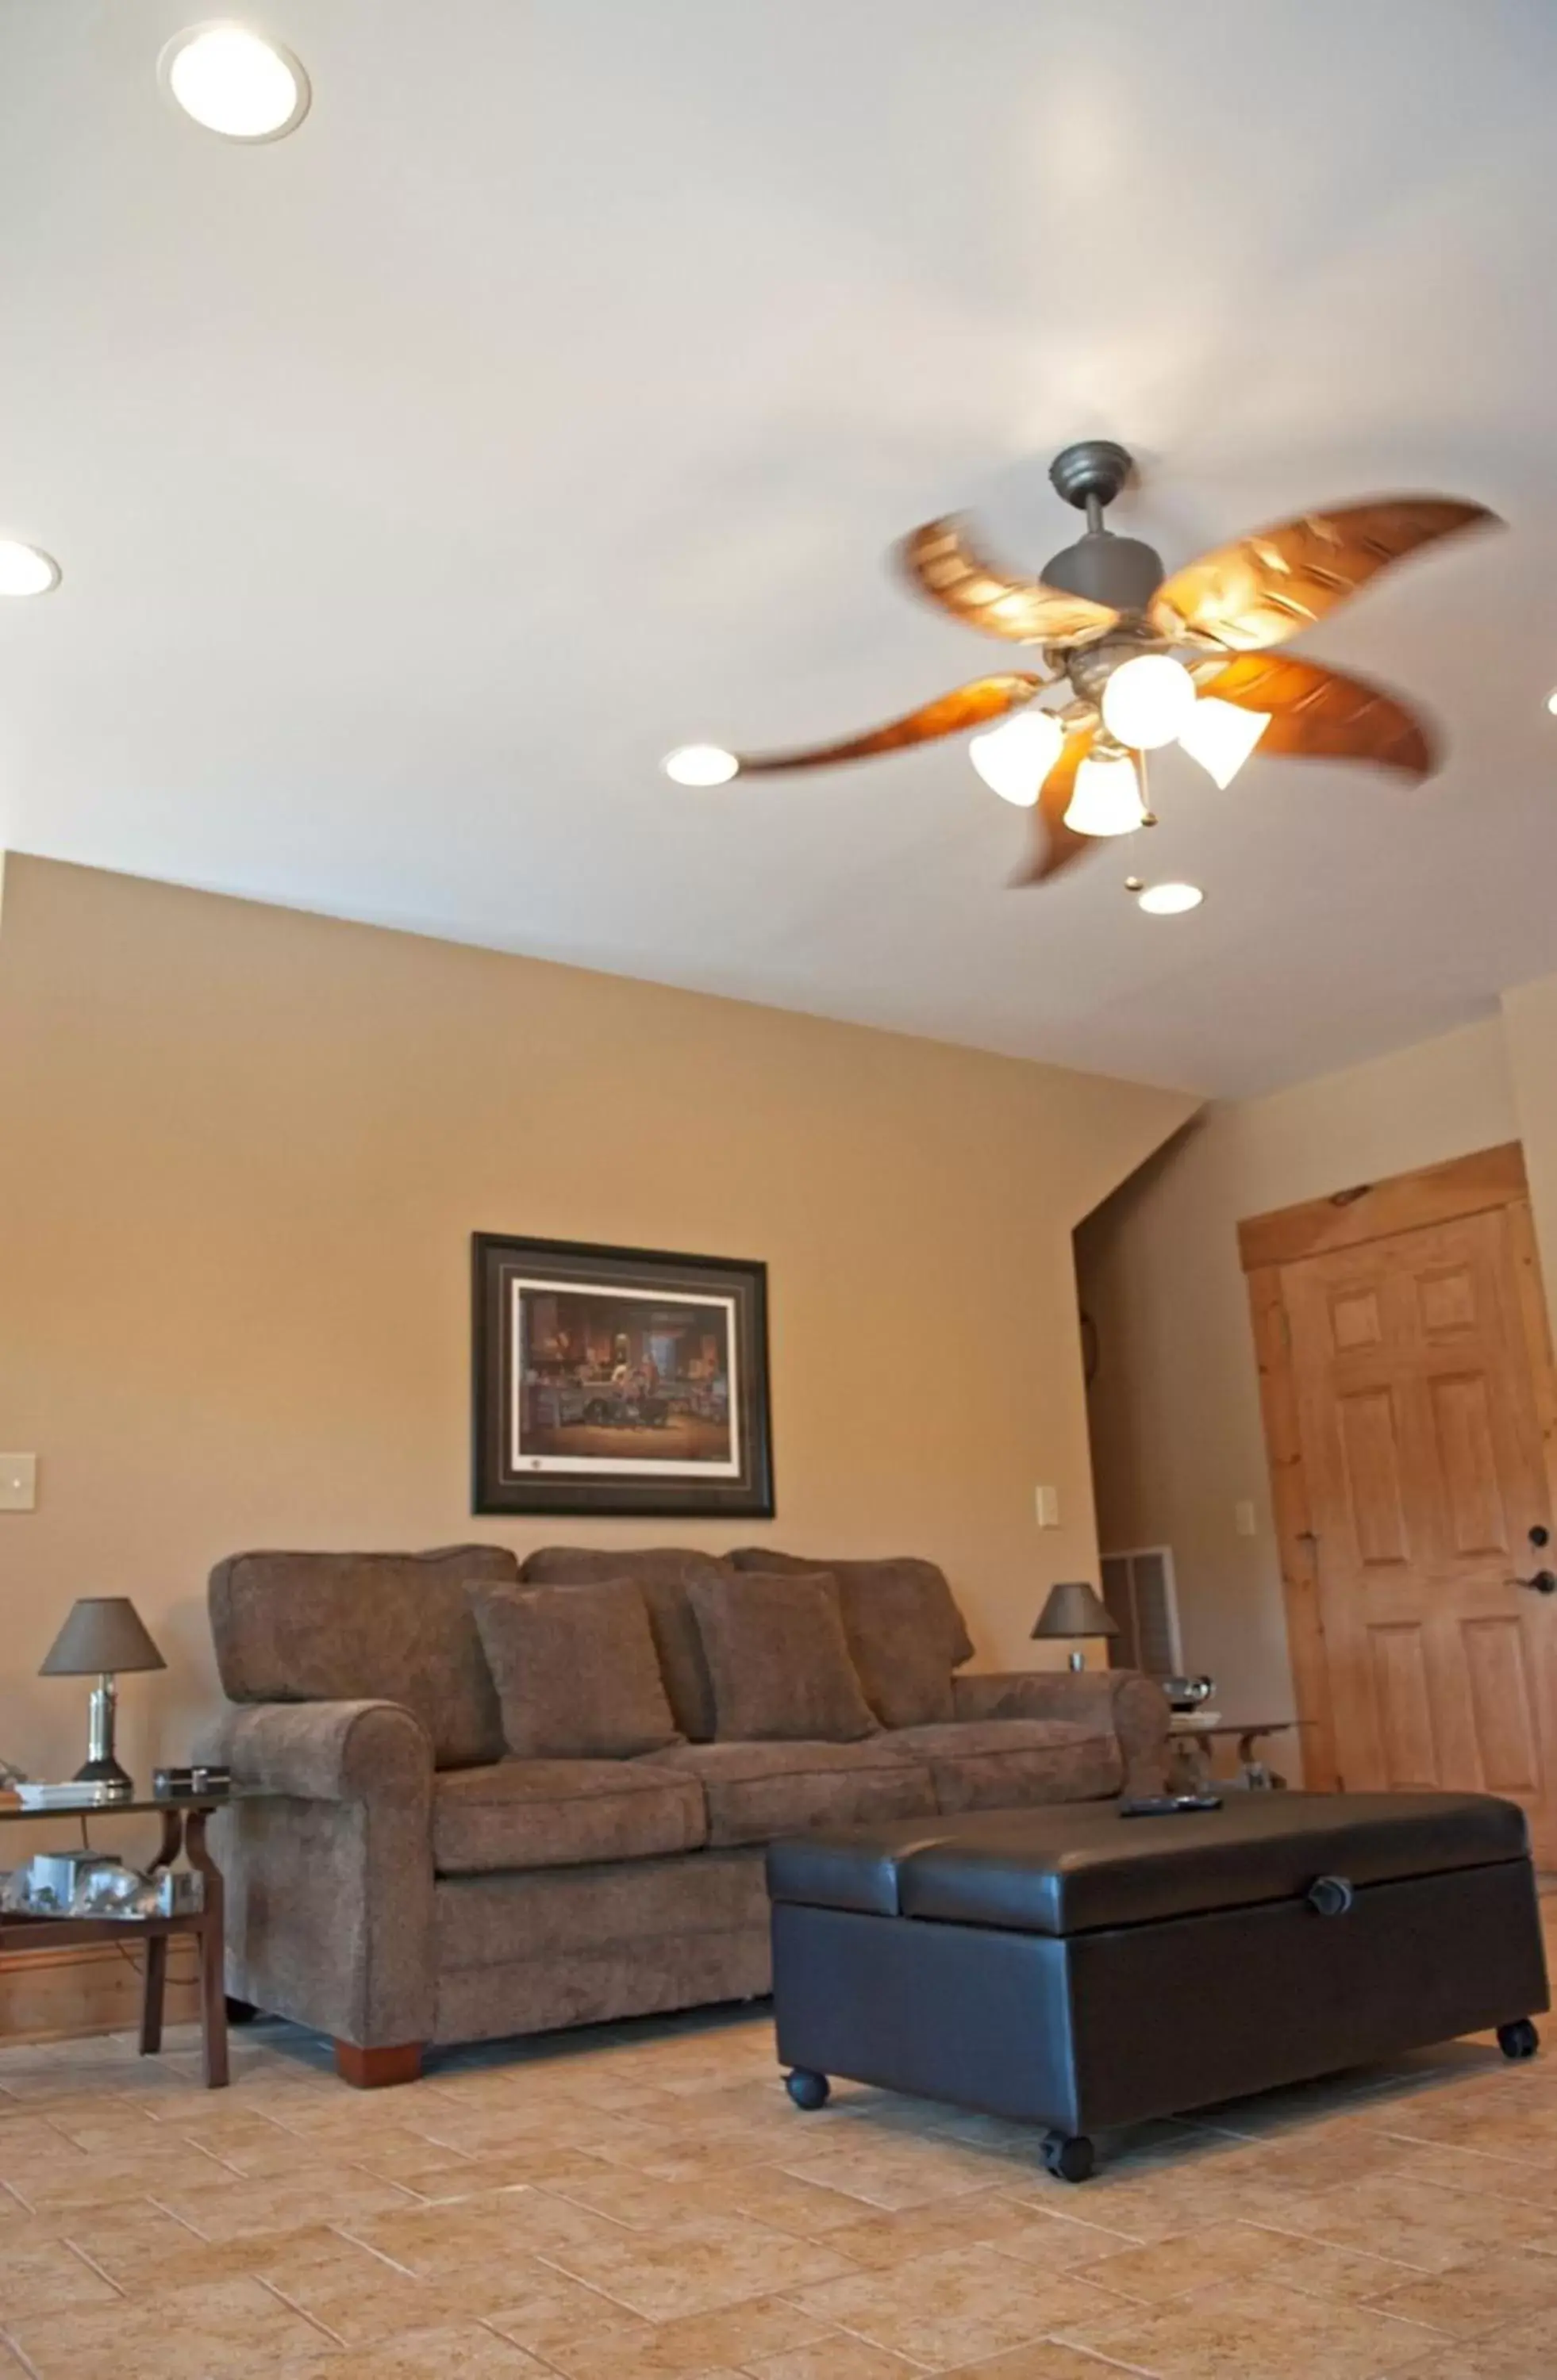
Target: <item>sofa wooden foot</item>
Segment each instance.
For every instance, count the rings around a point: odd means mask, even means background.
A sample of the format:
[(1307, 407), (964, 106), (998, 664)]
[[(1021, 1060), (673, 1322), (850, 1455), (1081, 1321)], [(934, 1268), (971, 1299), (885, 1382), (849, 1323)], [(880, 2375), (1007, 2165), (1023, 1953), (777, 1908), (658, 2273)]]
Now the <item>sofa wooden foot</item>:
[(420, 2078), (423, 2045), (417, 2043), (373, 2047), (361, 2047), (337, 2039), (333, 2043), (337, 2075), (358, 2089), (374, 2089), (411, 2082)]

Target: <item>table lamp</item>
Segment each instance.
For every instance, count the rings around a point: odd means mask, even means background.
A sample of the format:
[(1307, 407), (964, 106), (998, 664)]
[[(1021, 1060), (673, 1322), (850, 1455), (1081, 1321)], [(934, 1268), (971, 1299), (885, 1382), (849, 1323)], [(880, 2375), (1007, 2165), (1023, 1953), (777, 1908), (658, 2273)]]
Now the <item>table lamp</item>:
[[(1033, 1639), (1079, 1639), (1119, 1634), (1119, 1625), (1091, 1585), (1087, 1583), (1064, 1583), (1054, 1585), (1030, 1633)], [(1085, 1669), (1085, 1655), (1079, 1650), (1071, 1651), (1068, 1663), (1073, 1671)]]
[(115, 1757), (116, 1672), (165, 1669), (166, 1665), (128, 1597), (97, 1597), (78, 1598), (42, 1665), (40, 1676), (96, 1676), (90, 1700), (88, 1760), (77, 1772), (77, 1781), (102, 1783), (125, 1791), (133, 1782)]

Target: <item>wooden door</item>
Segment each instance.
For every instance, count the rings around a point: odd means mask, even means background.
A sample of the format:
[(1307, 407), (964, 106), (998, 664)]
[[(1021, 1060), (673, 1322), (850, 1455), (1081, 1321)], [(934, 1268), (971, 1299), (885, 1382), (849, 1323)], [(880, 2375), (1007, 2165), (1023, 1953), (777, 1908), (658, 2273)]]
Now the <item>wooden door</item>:
[(1557, 1860), (1557, 1602), (1513, 1583), (1557, 1562), (1530, 1538), (1553, 1522), (1541, 1412), (1551, 1387), (1544, 1330), (1530, 1346), (1533, 1245), (1527, 1202), (1508, 1197), (1473, 1211), (1357, 1236), (1358, 1226), (1341, 1226), (1345, 1244), (1295, 1257), (1277, 1269), (1290, 1463), (1300, 1472), (1303, 1504), (1297, 1557), (1311, 1590), (1318, 1672), (1333, 1781), (1354, 1790), (1487, 1790), (1524, 1803), (1542, 1857)]

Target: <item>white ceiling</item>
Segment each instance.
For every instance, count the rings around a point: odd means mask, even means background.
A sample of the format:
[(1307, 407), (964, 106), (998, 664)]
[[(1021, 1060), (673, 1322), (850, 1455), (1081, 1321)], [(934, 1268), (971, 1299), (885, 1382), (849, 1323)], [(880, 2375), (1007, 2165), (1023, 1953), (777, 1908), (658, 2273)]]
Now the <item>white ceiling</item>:
[[(1557, 10), (1549, 0), (265, 0), (254, 18), (291, 43), (314, 78), (314, 110), (295, 138), (247, 150), (198, 131), (156, 88), (161, 42), (205, 9), (160, 0), (0, 0), (0, 528), (59, 556), (65, 586), (0, 615), (0, 844), (1206, 1090), (1235, 1093), (1312, 1073), (1449, 1026), (1557, 960)], [(1162, 827), (1042, 892), (1004, 890), (1028, 823), (980, 788), (956, 746), (813, 778), (688, 794), (657, 773), (665, 747), (700, 735), (752, 747), (849, 732), (1017, 655), (931, 615), (882, 566), (889, 542), (927, 515), (971, 505), (998, 549), (1035, 567), (1078, 526), (1046, 486), (1053, 448), (1088, 432), (1122, 437), (1143, 461), (1143, 488), (1117, 511), (1174, 562), (1236, 530), (1324, 501), (1417, 487), (1490, 501), (1512, 528), (1407, 565), (1306, 644), (1428, 698), (1451, 735), (1445, 772), (1417, 793), (1359, 771), (1256, 759), (1227, 795), (1176, 755), (1156, 780)], [(1127, 866), (1205, 884), (1196, 916), (1149, 920), (1119, 889)]]

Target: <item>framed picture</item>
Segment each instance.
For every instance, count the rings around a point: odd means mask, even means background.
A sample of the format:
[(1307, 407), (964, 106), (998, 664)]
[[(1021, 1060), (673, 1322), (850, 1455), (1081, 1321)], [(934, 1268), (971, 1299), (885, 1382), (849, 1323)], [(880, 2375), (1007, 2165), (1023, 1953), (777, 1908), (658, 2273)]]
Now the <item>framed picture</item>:
[(771, 1517), (774, 1511), (768, 1378), (765, 1266), (760, 1263), (480, 1233), (473, 1239), (474, 1509), (477, 1512)]

